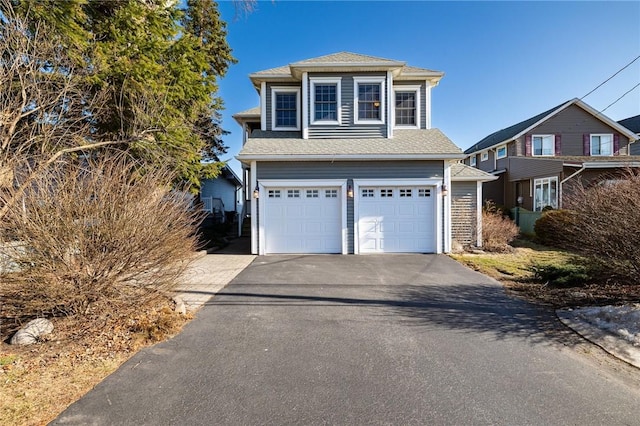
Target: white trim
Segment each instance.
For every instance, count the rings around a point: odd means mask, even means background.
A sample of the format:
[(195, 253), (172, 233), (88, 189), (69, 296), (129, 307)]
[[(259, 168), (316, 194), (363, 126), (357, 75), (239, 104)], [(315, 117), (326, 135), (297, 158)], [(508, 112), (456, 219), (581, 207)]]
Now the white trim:
[[(301, 88), (294, 86), (271, 86), (271, 101), (272, 131), (295, 131), (300, 130), (301, 126), (300, 120), (301, 114)], [(276, 93), (296, 93), (296, 127), (276, 127)]]
[(441, 192), (442, 180), (438, 178), (432, 178), (430, 179), (354, 179), (353, 184), (354, 196), (353, 200), (354, 204), (354, 215), (353, 219), (354, 225), (354, 254), (360, 254), (359, 241), (359, 200), (360, 186), (432, 186), (436, 189), (435, 193), (441, 196), (436, 196), (435, 210), (434, 213), (436, 220), (436, 227), (434, 231), (436, 238), (436, 253), (442, 253), (442, 211)]
[[(354, 87), (354, 110), (353, 112), (354, 124), (385, 124), (385, 118), (386, 114), (385, 105), (385, 77), (353, 77)], [(358, 112), (358, 99), (359, 85), (360, 83), (367, 84), (380, 84), (380, 120), (373, 120), (359, 119)]]
[[(341, 104), (342, 106), (341, 97), (341, 85), (342, 77), (310, 77), (311, 96), (309, 97), (310, 113), (311, 116), (310, 121), (312, 125), (341, 125), (342, 123), (341, 117), (342, 111)], [(337, 120), (315, 120), (315, 87), (317, 83), (322, 84), (336, 84), (336, 106)]]
[[(496, 160), (503, 159), (507, 157), (508, 153), (506, 144), (505, 144), (498, 146), (495, 150)], [(504, 156), (500, 156), (498, 152), (498, 151), (503, 148), (504, 148)]]
[(394, 108), (395, 102), (393, 92), (393, 74), (391, 71), (387, 71), (387, 83), (386, 98), (388, 99), (389, 107), (385, 111), (387, 123), (387, 138), (393, 138), (394, 122), (393, 116), (394, 112)]
[(258, 209), (259, 199), (252, 198), (252, 194), (257, 185), (257, 164), (256, 160), (251, 162), (250, 176), (251, 184), (249, 190), (250, 203), (251, 211), (251, 254), (259, 254), (258, 239)]
[(261, 128), (262, 132), (267, 130), (266, 111), (267, 108), (266, 103), (267, 103), (266, 98), (267, 93), (266, 90), (266, 82), (262, 82), (260, 88), (260, 101), (261, 117), (260, 115), (261, 123)]
[[(486, 151), (481, 152), (480, 156), (481, 162), (488, 161), (489, 157), (489, 153), (488, 150)], [(486, 159), (485, 157), (486, 155)]]
[(433, 86), (431, 82), (427, 79), (425, 89), (425, 102), (424, 100), (425, 108), (425, 129), (432, 129), (431, 108), (431, 89)]
[[(301, 187), (333, 188), (340, 187), (341, 197), (341, 222), (342, 254), (348, 254), (348, 248), (347, 207), (347, 179), (341, 179), (317, 180), (312, 179), (292, 180), (270, 179), (262, 179), (259, 184), (261, 194), (267, 194), (266, 188)], [(260, 248), (260, 255), (264, 255), (266, 251), (265, 231), (263, 226), (265, 215), (265, 201), (260, 204), (260, 215), (261, 219), (260, 232), (260, 241), (264, 241)]]
[(476, 221), (476, 227), (477, 239), (476, 243), (478, 247), (482, 247), (483, 240), (482, 235), (482, 225), (483, 227), (482, 220), (482, 190), (483, 186), (481, 181), (477, 182), (476, 195), (477, 210), (476, 215), (477, 216)]
[[(398, 85), (393, 87), (393, 102), (390, 111), (392, 111), (392, 116), (393, 128), (398, 129), (420, 129), (421, 123), (421, 95), (420, 97), (421, 85)], [(415, 103), (416, 101), (415, 121), (416, 125), (396, 125), (396, 96), (397, 92), (413, 92), (416, 94)]]
[(302, 74), (302, 122), (302, 139), (308, 139), (309, 133), (309, 104), (308, 75), (307, 71)]
[(445, 198), (440, 191), (440, 194), (443, 201), (444, 207), (444, 224), (443, 228), (444, 232), (444, 245), (443, 249), (445, 253), (449, 253), (451, 250), (451, 236), (452, 232), (451, 209), (452, 189), (451, 180), (451, 164), (448, 162), (444, 162), (444, 174), (443, 183), (448, 189), (448, 194)]
[[(555, 157), (555, 134), (531, 134), (531, 157)], [(544, 138), (551, 138), (553, 150), (552, 148), (552, 154), (538, 154), (540, 155), (535, 154), (534, 137), (542, 138), (542, 144), (541, 151), (544, 152)]]
[[(591, 133), (589, 136), (589, 156), (596, 157), (609, 157), (613, 156), (615, 152), (614, 147), (614, 135), (611, 133)], [(592, 138), (595, 137), (609, 136), (611, 145), (610, 148), (611, 154), (593, 154), (593, 150), (592, 146), (593, 142)], [(600, 151), (602, 151), (602, 145), (600, 142)]]
[(475, 167), (477, 166), (477, 154), (473, 154), (475, 155), (470, 156), (470, 166)]

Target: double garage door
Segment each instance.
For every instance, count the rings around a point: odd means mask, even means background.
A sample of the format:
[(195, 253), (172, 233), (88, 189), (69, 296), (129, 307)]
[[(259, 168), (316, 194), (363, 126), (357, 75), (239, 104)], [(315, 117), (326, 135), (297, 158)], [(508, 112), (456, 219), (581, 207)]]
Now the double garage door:
[[(435, 236), (435, 187), (423, 186), (360, 186), (354, 196), (354, 246), (357, 253), (427, 253), (436, 251)], [(347, 226), (343, 219), (344, 206), (347, 199), (341, 187), (320, 188), (316, 187), (268, 188), (264, 189), (266, 197), (259, 200), (264, 203), (262, 220), (265, 253), (343, 253), (343, 227)]]

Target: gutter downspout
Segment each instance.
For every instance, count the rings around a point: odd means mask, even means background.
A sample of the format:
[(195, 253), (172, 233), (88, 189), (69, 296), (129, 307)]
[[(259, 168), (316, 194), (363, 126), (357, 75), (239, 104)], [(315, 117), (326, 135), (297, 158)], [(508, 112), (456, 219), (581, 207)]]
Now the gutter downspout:
[(560, 182), (560, 189), (559, 187), (560, 193), (560, 208), (562, 208), (563, 190), (563, 184), (583, 172), (586, 168), (585, 164), (583, 164), (580, 169), (575, 172), (568, 177), (564, 179)]

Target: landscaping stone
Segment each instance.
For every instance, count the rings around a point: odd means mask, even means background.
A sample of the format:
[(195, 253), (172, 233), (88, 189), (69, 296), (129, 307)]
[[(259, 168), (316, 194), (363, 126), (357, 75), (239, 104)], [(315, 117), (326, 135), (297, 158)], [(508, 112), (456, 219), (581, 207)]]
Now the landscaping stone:
[(37, 342), (40, 337), (44, 335), (49, 334), (53, 331), (54, 327), (50, 320), (39, 318), (29, 322), (12, 337), (10, 343), (13, 345), (29, 345)]

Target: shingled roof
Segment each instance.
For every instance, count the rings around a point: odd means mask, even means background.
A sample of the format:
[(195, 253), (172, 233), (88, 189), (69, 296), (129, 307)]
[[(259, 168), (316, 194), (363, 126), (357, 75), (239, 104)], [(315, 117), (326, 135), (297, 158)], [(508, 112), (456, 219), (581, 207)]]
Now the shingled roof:
[(395, 130), (393, 139), (379, 138), (306, 139), (301, 139), (298, 132), (278, 132), (255, 130), (242, 149), (237, 157), (241, 161), (276, 157), (280, 159), (330, 158), (335, 159), (382, 158), (380, 159), (407, 158), (423, 159), (428, 158), (463, 158), (462, 152), (455, 144), (438, 129), (426, 130)]
[(629, 117), (629, 118), (618, 121), (619, 124), (625, 127), (633, 132), (637, 134), (640, 134), (640, 115), (636, 115), (638, 116)]
[(451, 171), (451, 180), (454, 181), (490, 181), (498, 179), (498, 177), (474, 167), (469, 166), (461, 163), (455, 163), (451, 165), (450, 173)]

